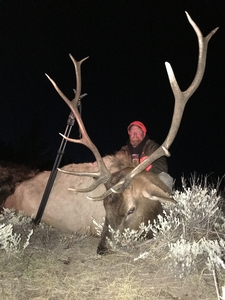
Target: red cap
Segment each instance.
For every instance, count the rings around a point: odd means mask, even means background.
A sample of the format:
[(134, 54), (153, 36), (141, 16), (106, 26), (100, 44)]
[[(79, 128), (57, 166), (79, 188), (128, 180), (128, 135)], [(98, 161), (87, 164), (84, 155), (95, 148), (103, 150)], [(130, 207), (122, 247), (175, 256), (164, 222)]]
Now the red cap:
[(147, 130), (145, 126), (142, 122), (138, 121), (134, 121), (131, 123), (130, 124), (127, 129), (129, 134), (130, 128), (134, 125), (140, 127), (144, 133), (145, 136), (147, 131)]

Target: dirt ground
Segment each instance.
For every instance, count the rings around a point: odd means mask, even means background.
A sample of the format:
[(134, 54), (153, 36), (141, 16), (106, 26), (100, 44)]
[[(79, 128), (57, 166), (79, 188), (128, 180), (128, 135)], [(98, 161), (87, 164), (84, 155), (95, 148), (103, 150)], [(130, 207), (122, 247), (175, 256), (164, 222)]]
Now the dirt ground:
[[(164, 260), (167, 254), (160, 251), (161, 245), (155, 241), (146, 241), (139, 244), (133, 249), (125, 249), (103, 256), (96, 255), (96, 250), (99, 239), (95, 237), (84, 235), (65, 233), (42, 224), (35, 226), (30, 222), (25, 225), (15, 226), (14, 232), (20, 233), (22, 237), (27, 235), (28, 230), (33, 228), (34, 230), (27, 248), (16, 253), (11, 253), (0, 249), (0, 289), (1, 299), (6, 300), (14, 299), (18, 300), (31, 299), (40, 300), (83, 299), (132, 299), (156, 299), (163, 300), (176, 299), (189, 300), (198, 299), (211, 300), (218, 299), (216, 292), (213, 276), (206, 268), (182, 278), (176, 276), (177, 268), (169, 264), (168, 260)], [(138, 257), (144, 253), (148, 253), (147, 257), (142, 259)]]

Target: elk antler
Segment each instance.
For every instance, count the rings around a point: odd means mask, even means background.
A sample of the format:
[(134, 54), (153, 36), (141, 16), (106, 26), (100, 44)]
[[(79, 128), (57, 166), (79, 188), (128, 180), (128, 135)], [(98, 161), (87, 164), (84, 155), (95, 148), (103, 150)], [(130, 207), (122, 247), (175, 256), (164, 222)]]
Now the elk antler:
[(76, 93), (74, 99), (71, 101), (66, 97), (58, 87), (54, 81), (46, 74), (47, 77), (63, 100), (65, 101), (70, 108), (78, 124), (81, 134), (81, 139), (75, 139), (69, 138), (60, 133), (60, 135), (68, 141), (85, 145), (92, 151), (98, 163), (99, 171), (91, 173), (79, 173), (66, 171), (59, 169), (59, 171), (70, 174), (74, 175), (89, 176), (97, 178), (97, 180), (89, 187), (85, 189), (80, 189), (82, 190), (77, 189), (78, 192), (86, 192), (90, 191), (94, 189), (99, 185), (108, 181), (111, 176), (111, 174), (108, 170), (98, 150), (89, 137), (87, 133), (79, 112), (78, 109), (78, 100), (80, 99), (81, 89), (81, 63), (89, 57), (87, 57), (77, 62), (70, 53), (69, 55), (73, 63), (75, 68), (76, 80)]
[(171, 156), (168, 150), (175, 138), (178, 131), (184, 110), (186, 104), (189, 99), (197, 89), (202, 79), (205, 70), (207, 49), (208, 43), (211, 38), (215, 33), (218, 29), (218, 27), (213, 30), (204, 38), (202, 34), (198, 27), (191, 18), (187, 12), (185, 12), (187, 16), (189, 22), (193, 28), (197, 36), (198, 40), (199, 49), (198, 64), (196, 74), (193, 81), (187, 90), (183, 92), (180, 89), (171, 66), (168, 62), (165, 63), (170, 83), (175, 99), (175, 103), (173, 116), (171, 126), (168, 134), (165, 140), (161, 146), (144, 161), (135, 168), (115, 185), (104, 193), (104, 194), (98, 197), (93, 197), (88, 199), (97, 200), (102, 200), (106, 197), (112, 193), (120, 193), (124, 191), (130, 184), (133, 179), (148, 166), (156, 160), (162, 156)]

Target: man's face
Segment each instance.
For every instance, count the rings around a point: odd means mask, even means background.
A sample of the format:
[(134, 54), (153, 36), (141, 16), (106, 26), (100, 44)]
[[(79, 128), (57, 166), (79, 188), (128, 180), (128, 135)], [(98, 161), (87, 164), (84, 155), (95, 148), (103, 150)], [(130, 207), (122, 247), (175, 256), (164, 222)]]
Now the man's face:
[(129, 132), (130, 144), (134, 147), (136, 147), (144, 138), (144, 133), (141, 128), (135, 125), (134, 125), (130, 128)]

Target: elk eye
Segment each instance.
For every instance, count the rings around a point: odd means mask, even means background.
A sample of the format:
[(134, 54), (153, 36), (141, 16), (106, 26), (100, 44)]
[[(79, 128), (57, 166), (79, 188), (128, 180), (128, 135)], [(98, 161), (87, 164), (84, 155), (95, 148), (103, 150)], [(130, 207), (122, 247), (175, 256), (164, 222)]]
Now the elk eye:
[(135, 208), (136, 207), (132, 207), (128, 212), (128, 215), (132, 214), (134, 212)]

